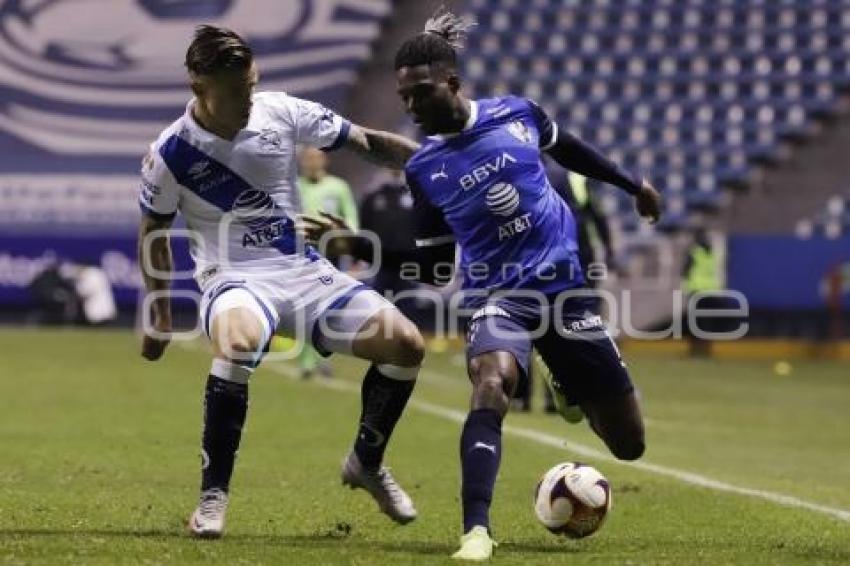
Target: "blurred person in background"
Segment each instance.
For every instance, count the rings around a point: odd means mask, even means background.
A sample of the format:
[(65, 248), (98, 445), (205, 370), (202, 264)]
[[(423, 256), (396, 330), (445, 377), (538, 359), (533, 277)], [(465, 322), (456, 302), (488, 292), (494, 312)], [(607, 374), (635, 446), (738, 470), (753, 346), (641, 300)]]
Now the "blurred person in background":
[(328, 157), (326, 152), (313, 147), (306, 147), (301, 150), (299, 157), (299, 174), (298, 185), (302, 201), (302, 207), (305, 213), (312, 214), (317, 214), (321, 211), (327, 212), (342, 217), (355, 231), (358, 226), (358, 212), (356, 203), (348, 183), (341, 178), (328, 173)]
[(88, 324), (93, 326), (106, 324), (116, 319), (118, 312), (111, 284), (105, 271), (97, 265), (79, 265), (73, 264), (68, 266), (67, 271), (74, 283), (75, 291), (81, 302), (83, 319)]
[[(410, 254), (416, 247), (414, 235), (415, 216), (413, 196), (401, 170), (391, 170), (387, 178), (376, 188), (368, 193), (361, 203), (360, 211), (361, 231), (370, 231), (381, 243), (381, 256), (377, 271), (369, 283), (376, 291), (382, 294), (397, 306), (402, 313), (416, 323), (420, 329), (434, 328), (437, 314), (434, 309), (438, 307), (427, 300), (423, 300), (411, 295), (410, 291), (419, 287), (419, 283), (403, 277), (402, 264), (410, 260)], [(437, 342), (431, 340), (430, 345), (434, 346)]]
[[(327, 173), (328, 157), (325, 151), (314, 147), (303, 147), (299, 155), (299, 172), (298, 187), (300, 192), (303, 212), (316, 215), (320, 212), (327, 212), (344, 218), (347, 224), (356, 230), (358, 225), (357, 207), (348, 183), (341, 178)], [(316, 372), (325, 377), (331, 377), (333, 372), (330, 361), (324, 358), (310, 345), (305, 343), (300, 345), (298, 356), (299, 371), (302, 379), (309, 379)], [(346, 272), (344, 264), (337, 262), (336, 266)]]
[(560, 168), (550, 159), (546, 159), (546, 173), (552, 186), (568, 205), (576, 220), (576, 226), (579, 260), (583, 271), (586, 275), (587, 285), (592, 288), (597, 288), (610, 272), (616, 272), (618, 266), (611, 232), (608, 221), (596, 196), (589, 185), (589, 180), (581, 174)]
[(75, 324), (97, 326), (109, 323), (117, 318), (117, 308), (111, 284), (105, 271), (97, 265), (81, 264), (65, 261), (51, 263), (33, 278), (29, 286), (29, 291), (33, 297), (36, 306), (34, 321), (41, 324)]
[(74, 282), (62, 272), (60, 263), (54, 260), (33, 277), (28, 286), (28, 291), (33, 300), (34, 308), (29, 319), (36, 324), (56, 325), (73, 324), (78, 321), (81, 310), (81, 300), (76, 292)]
[(360, 212), (361, 230), (373, 232), (382, 245), (383, 251), (381, 264), (371, 285), (379, 292), (386, 295), (386, 291), (398, 292), (411, 288), (411, 283), (400, 278), (400, 267), (406, 256), (415, 246), (413, 230), (414, 221), (413, 198), (409, 188), (406, 183), (402, 171), (391, 171), (389, 178), (366, 196), (361, 203)]
[[(697, 336), (689, 323), (691, 319), (688, 315), (692, 297), (696, 294), (705, 293), (715, 293), (723, 290), (721, 256), (718, 250), (713, 245), (705, 228), (699, 228), (694, 235), (693, 242), (687, 250), (682, 272), (682, 290), (685, 294), (686, 306), (685, 316), (690, 340), (690, 353), (694, 356), (708, 356), (710, 352), (710, 341)], [(696, 299), (693, 305), (694, 309), (708, 311), (726, 308), (728, 302), (721, 296), (703, 296)], [(694, 323), (701, 329), (713, 332), (722, 331), (723, 320), (712, 318), (710, 315), (704, 319), (693, 317)]]

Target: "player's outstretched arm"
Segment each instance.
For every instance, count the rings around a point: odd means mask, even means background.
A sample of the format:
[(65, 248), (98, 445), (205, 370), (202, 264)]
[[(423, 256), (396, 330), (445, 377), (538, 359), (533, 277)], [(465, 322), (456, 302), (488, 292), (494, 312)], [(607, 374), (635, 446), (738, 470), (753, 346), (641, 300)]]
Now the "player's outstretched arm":
[(591, 145), (586, 143), (562, 128), (558, 128), (556, 142), (545, 151), (559, 164), (569, 170), (600, 181), (617, 186), (634, 196), (636, 200), (636, 208), (641, 216), (649, 218), (651, 222), (657, 222), (661, 216), (662, 200), (659, 192), (645, 179), (638, 179), (628, 173), (604, 155)]
[(375, 130), (352, 124), (345, 146), (354, 151), (373, 163), (385, 167), (393, 169), (403, 169), (406, 163), (419, 147), (417, 143), (405, 137), (385, 131)]
[[(331, 256), (348, 254), (359, 260), (381, 264), (386, 258), (382, 255), (387, 252), (380, 246), (376, 250), (371, 239), (359, 236), (352, 231), (343, 218), (321, 210), (316, 216), (305, 214), (299, 215), (296, 225), (297, 232), (309, 243), (316, 245), (325, 233), (332, 231), (337, 234), (329, 243), (327, 252)], [(393, 263), (403, 262), (411, 266), (419, 266), (413, 272), (418, 274), (414, 279), (423, 283), (439, 286), (445, 285), (450, 281), (445, 276), (446, 271), (436, 267), (443, 265), (454, 266), (455, 244), (453, 239), (432, 245), (418, 246), (414, 249), (393, 252), (397, 261)]]
[(172, 272), (173, 265), (170, 242), (167, 232), (172, 220), (158, 220), (144, 214), (139, 228), (138, 259), (146, 291), (163, 293), (151, 303), (152, 309), (152, 329), (145, 326), (142, 349), (142, 356), (152, 361), (160, 358), (170, 341), (170, 334), (172, 327), (170, 298), (164, 293), (169, 288), (170, 280), (162, 275)]

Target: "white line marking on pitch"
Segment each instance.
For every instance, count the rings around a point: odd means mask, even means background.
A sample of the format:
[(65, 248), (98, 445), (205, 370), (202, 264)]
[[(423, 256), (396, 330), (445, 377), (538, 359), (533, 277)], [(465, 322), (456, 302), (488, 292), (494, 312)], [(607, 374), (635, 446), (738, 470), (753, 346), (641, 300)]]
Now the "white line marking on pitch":
[[(832, 507), (815, 503), (784, 494), (764, 490), (741, 487), (694, 473), (641, 461), (630, 462), (618, 460), (609, 454), (579, 443), (568, 441), (554, 435), (528, 428), (509, 425), (503, 425), (503, 431), (512, 436), (527, 439), (542, 445), (566, 450), (581, 456), (601, 460), (618, 465), (636, 468), (648, 472), (675, 479), (681, 482), (709, 489), (761, 499), (784, 506), (800, 508), (827, 515), (850, 522), (850, 510)], [(464, 423), (467, 413), (440, 405), (413, 399), (408, 405), (424, 413), (458, 423)], [(336, 379), (334, 380), (313, 380), (316, 384), (329, 389), (347, 392), (359, 393), (361, 387)], [(267, 364), (266, 367), (279, 374), (292, 379), (298, 379), (298, 372), (292, 366)]]

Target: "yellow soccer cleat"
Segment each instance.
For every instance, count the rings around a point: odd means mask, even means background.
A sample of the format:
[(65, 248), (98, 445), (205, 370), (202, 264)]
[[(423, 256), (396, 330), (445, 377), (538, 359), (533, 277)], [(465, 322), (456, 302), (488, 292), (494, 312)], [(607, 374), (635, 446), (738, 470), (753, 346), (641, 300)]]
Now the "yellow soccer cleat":
[(493, 549), (497, 544), (490, 536), (487, 529), (482, 526), (475, 526), (467, 533), (461, 537), (461, 548), (451, 556), (457, 560), (482, 561), (488, 560), (492, 557)]
[(539, 354), (535, 353), (533, 358), (535, 366), (534, 371), (541, 375), (552, 396), (556, 412), (561, 415), (564, 420), (572, 424), (576, 424), (582, 421), (584, 417), (583, 411), (578, 405), (569, 403), (559, 384), (553, 378), (552, 373)]

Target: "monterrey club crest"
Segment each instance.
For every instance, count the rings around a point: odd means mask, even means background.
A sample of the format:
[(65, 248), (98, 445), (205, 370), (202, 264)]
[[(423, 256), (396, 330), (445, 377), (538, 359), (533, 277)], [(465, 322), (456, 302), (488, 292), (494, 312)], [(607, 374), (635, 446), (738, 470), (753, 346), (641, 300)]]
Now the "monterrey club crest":
[(507, 125), (508, 132), (521, 142), (526, 143), (531, 143), (532, 139), (531, 131), (529, 129), (521, 120), (514, 120)]

